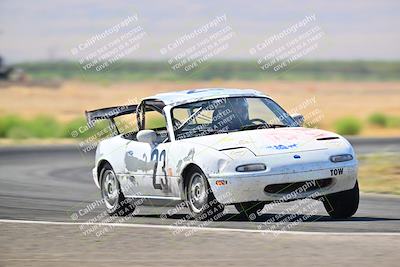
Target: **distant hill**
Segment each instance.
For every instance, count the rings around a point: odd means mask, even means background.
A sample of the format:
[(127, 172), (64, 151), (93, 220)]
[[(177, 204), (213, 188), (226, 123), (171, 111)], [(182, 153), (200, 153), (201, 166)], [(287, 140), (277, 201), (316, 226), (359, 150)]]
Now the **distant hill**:
[(122, 61), (112, 65), (102, 71), (96, 71), (94, 67), (86, 71), (80, 66), (78, 62), (46, 62), (24, 63), (15, 65), (21, 68), (34, 79), (72, 79), (92, 81), (131, 81), (154, 80), (213, 80), (217, 79), (226, 80), (333, 80), (377, 81), (400, 80), (400, 62), (370, 61), (301, 61), (293, 63), (287, 68), (282, 70), (276, 71), (272, 69), (265, 71), (258, 66), (256, 61), (216, 61), (206, 62), (193, 70), (188, 72), (180, 70), (174, 71), (166, 61), (159, 62), (147, 61)]

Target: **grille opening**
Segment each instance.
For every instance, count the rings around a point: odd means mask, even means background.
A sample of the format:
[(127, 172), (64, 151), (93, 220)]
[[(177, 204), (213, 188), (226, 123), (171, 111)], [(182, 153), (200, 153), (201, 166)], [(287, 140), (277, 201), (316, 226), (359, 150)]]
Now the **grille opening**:
[[(285, 194), (290, 193), (294, 191), (299, 188), (303, 187), (305, 189), (301, 192), (306, 192), (313, 191), (318, 189), (327, 187), (332, 184), (332, 178), (323, 178), (325, 179), (320, 179), (309, 181), (298, 182), (292, 183), (287, 183), (275, 184), (267, 185), (264, 189), (265, 193)], [(315, 180), (315, 185), (314, 183)]]

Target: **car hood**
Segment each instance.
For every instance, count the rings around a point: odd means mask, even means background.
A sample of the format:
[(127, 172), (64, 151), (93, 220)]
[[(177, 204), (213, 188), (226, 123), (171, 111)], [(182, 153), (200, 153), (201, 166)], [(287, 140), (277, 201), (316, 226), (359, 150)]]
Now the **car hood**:
[(292, 127), (290, 128), (276, 128), (262, 129), (234, 132), (223, 134), (218, 134), (192, 138), (190, 140), (191, 142), (212, 148), (220, 151), (238, 148), (247, 148), (257, 156), (276, 154), (283, 153), (288, 153), (321, 150), (327, 149), (331, 146), (349, 146), (346, 140), (337, 134), (322, 130), (297, 127)]

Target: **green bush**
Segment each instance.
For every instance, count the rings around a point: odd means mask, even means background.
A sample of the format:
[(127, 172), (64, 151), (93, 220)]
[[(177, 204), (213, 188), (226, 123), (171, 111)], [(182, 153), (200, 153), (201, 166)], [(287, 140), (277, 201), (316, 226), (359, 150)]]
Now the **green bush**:
[(346, 118), (339, 119), (335, 124), (336, 132), (343, 135), (355, 135), (359, 134), (362, 128), (362, 124), (361, 121), (356, 118), (352, 117), (344, 117)]
[(8, 135), (11, 130), (11, 129), (16, 127), (21, 128), (24, 126), (26, 126), (26, 121), (23, 120), (19, 117), (15, 115), (7, 115), (5, 116), (0, 118), (0, 138), (8, 137)]
[(16, 139), (24, 139), (32, 137), (32, 133), (30, 131), (29, 127), (26, 126), (28, 125), (19, 125), (21, 126), (17, 126), (10, 128), (6, 135), (7, 138)]
[(108, 128), (110, 124), (106, 121), (97, 121), (94, 126), (95, 127), (90, 128), (88, 127), (86, 119), (82, 118), (77, 118), (73, 120), (65, 124), (65, 125), (62, 132), (62, 136), (66, 138), (78, 138), (83, 139), (98, 136), (95, 138), (103, 138), (107, 136), (110, 136), (110, 132)]
[(60, 137), (61, 135), (62, 130), (61, 126), (54, 118), (44, 115), (40, 115), (28, 122), (28, 128), (30, 132), (31, 137), (42, 138), (51, 138)]
[(39, 138), (44, 138), (59, 137), (61, 128), (60, 124), (56, 120), (51, 117), (42, 115), (38, 116), (31, 120), (25, 120), (15, 115), (8, 115), (0, 118), (0, 137), (4, 137), (8, 138), (19, 139), (34, 137)]
[(166, 123), (164, 118), (160, 117), (156, 116), (158, 117), (150, 117), (146, 122), (146, 129), (152, 129), (166, 127)]
[(387, 127), (392, 128), (400, 128), (400, 117), (396, 117), (392, 116), (387, 118)]
[(43, 115), (38, 116), (30, 120), (25, 120), (15, 115), (8, 115), (0, 118), (0, 138), (24, 139), (25, 138), (56, 138), (60, 137), (65, 138), (75, 138), (82, 139), (91, 138), (98, 139), (108, 137), (112, 134), (109, 128), (109, 123), (106, 121), (100, 121), (96, 122), (95, 126), (91, 128), (88, 127), (86, 121), (82, 116), (64, 124), (60, 124), (57, 120), (52, 117)]
[(87, 124), (85, 119), (83, 118), (77, 118), (69, 122), (64, 125), (62, 133), (62, 137), (69, 138), (77, 138), (75, 137), (82, 138), (87, 137), (87, 131), (83, 131), (83, 130), (86, 125)]
[(386, 127), (388, 123), (388, 117), (385, 115), (381, 113), (373, 113), (375, 114), (371, 114), (368, 119), (368, 122), (371, 124), (382, 127)]

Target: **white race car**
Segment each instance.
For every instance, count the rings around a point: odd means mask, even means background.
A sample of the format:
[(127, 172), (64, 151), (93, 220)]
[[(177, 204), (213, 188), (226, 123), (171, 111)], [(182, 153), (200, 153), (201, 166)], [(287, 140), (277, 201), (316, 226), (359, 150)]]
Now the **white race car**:
[[(136, 205), (132, 200), (139, 199), (148, 202), (185, 202), (194, 217), (200, 219), (212, 218), (222, 213), (225, 205), (234, 205), (238, 211), (248, 217), (252, 214), (259, 215), (265, 204), (275, 201), (281, 202), (307, 198), (321, 199), (329, 215), (334, 218), (349, 218), (357, 211), (359, 200), (359, 192), (357, 180), (357, 162), (353, 148), (347, 140), (341, 136), (327, 131), (302, 127), (304, 118), (300, 115), (290, 115), (269, 97), (255, 90), (228, 89), (196, 89), (191, 90), (159, 94), (142, 99), (140, 104), (100, 109), (86, 112), (88, 124), (92, 126), (95, 120), (108, 119), (115, 133), (113, 137), (103, 140), (98, 144), (93, 172), (94, 182), (100, 190), (108, 213), (124, 215), (133, 212)], [(121, 123), (116, 123), (119, 117), (131, 114), (136, 115), (129, 122), (136, 122), (138, 130), (121, 132)]]

